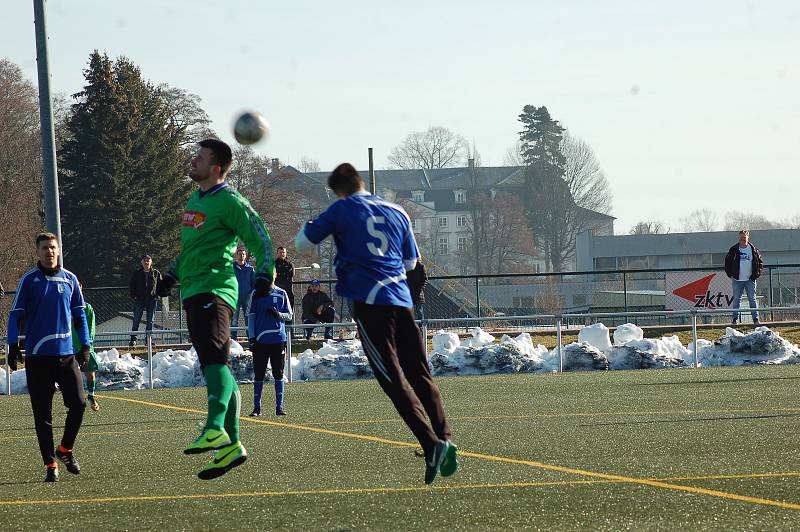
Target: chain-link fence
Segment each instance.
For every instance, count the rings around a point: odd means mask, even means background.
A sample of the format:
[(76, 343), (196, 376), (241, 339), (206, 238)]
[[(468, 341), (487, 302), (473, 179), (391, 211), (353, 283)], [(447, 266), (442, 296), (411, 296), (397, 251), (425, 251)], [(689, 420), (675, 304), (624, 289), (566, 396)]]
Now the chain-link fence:
[[(572, 272), (553, 274), (517, 274), (482, 276), (432, 276), (424, 288), (424, 318), (440, 320), (507, 316), (508, 320), (492, 320), (487, 326), (501, 328), (552, 327), (552, 323), (516, 323), (513, 317), (542, 314), (571, 315), (564, 325), (586, 325), (597, 319), (580, 315), (598, 313), (628, 313), (673, 310), (729, 308), (732, 302), (731, 282), (719, 268), (616, 270), (593, 272)], [(800, 319), (800, 265), (768, 265), (756, 286), (757, 307), (798, 307), (798, 313), (781, 312), (781, 320)], [(134, 322), (133, 303), (127, 287), (85, 288), (85, 298), (95, 309), (98, 332), (131, 331)], [(186, 320), (177, 292), (171, 298), (158, 300), (153, 326), (157, 330), (186, 329)], [(333, 300), (336, 322), (350, 322), (350, 312), (346, 300), (335, 293), (335, 280), (323, 279), (320, 286)], [(639, 317), (638, 325), (689, 325), (685, 316), (652, 315)], [(309, 291), (310, 279), (293, 283), (295, 323), (301, 323), (303, 296)], [(0, 334), (5, 334), (8, 314), (15, 293), (9, 291), (0, 301)], [(98, 345), (128, 345), (130, 334), (98, 338)], [(729, 323), (731, 314), (702, 316), (702, 323)], [(628, 321), (624, 315), (604, 318), (605, 325), (614, 326)], [(166, 343), (186, 343), (186, 334), (177, 332), (165, 339)], [(745, 297), (740, 321), (748, 322), (751, 318)], [(143, 340), (146, 319), (143, 315), (138, 340)], [(240, 313), (238, 327), (245, 328), (244, 315)], [(776, 316), (761, 316), (761, 321), (772, 321)]]

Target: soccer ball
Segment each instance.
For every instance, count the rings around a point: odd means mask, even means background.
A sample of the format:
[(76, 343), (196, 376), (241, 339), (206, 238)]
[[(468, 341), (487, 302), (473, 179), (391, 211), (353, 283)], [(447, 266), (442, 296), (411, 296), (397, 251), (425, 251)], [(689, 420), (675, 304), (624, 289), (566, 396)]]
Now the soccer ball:
[(237, 142), (243, 145), (252, 145), (268, 135), (269, 125), (265, 118), (258, 112), (252, 112), (248, 111), (240, 115), (236, 120), (234, 126), (234, 135)]

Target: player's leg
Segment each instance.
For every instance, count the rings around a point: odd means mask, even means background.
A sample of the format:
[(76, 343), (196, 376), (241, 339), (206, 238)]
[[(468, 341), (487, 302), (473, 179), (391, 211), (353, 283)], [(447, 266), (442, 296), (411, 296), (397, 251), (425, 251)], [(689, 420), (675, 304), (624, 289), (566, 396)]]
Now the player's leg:
[(257, 343), (251, 348), (253, 354), (254, 374), (254, 391), (253, 410), (249, 417), (256, 417), (261, 415), (261, 407), (263, 387), (265, 378), (268, 358), (266, 345)]
[(398, 358), (405, 377), (409, 383), (425, 409), (434, 431), (439, 439), (448, 442), (444, 457), (440, 466), (440, 470), (443, 476), (449, 476), (455, 473), (458, 468), (457, 448), (452, 442), (452, 436), (440, 391), (432, 376), (425, 353), (424, 340), (420, 334), (420, 330), (415, 323), (411, 309), (397, 309), (397, 334)]
[(67, 409), (64, 432), (62, 439), (55, 452), (57, 458), (63, 462), (70, 473), (76, 474), (80, 473), (80, 467), (73, 453), (74, 444), (82, 423), (85, 409), (85, 401), (83, 391), (83, 381), (79, 366), (73, 355), (66, 357), (60, 357), (58, 361), (56, 380), (59, 386), (64, 404)]
[(54, 470), (54, 478), (49, 478), (50, 482), (58, 479), (52, 428), (52, 401), (55, 390), (57, 357), (28, 356), (25, 363), (27, 385), (29, 392), (37, 438), (41, 456), (45, 466)]
[(235, 388), (235, 382), (228, 366), (229, 332), (232, 309), (218, 297), (210, 293), (203, 293), (191, 297), (184, 301), (189, 332), (207, 384), (208, 414), (202, 434), (183, 451), (188, 454), (194, 454), (218, 448), (231, 443), (230, 435), (224, 430), (225, 415)]
[(285, 391), (284, 372), (284, 364), (285, 358), (284, 354), (285, 346), (284, 342), (273, 344), (268, 344), (268, 350), (270, 363), (272, 370), (272, 375), (274, 379), (276, 415), (286, 415), (284, 407), (284, 395)]
[(96, 354), (92, 351), (90, 354), (89, 360), (84, 370), (86, 380), (87, 396), (87, 400), (90, 406), (93, 411), (99, 411), (100, 407), (95, 397), (96, 385), (96, 373), (99, 368), (99, 366)]
[(406, 380), (402, 376), (395, 345), (396, 331), (396, 318), (393, 307), (366, 304), (361, 302), (353, 302), (353, 312), (361, 338), (362, 347), (378, 382), (397, 410), (401, 417), (418, 440), (427, 455), (431, 452), (439, 439), (428, 424), (423, 407)]

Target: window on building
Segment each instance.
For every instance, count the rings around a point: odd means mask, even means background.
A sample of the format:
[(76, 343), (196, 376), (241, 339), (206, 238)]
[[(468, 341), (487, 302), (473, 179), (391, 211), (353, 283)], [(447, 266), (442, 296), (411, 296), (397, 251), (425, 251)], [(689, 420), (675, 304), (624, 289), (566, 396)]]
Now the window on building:
[(616, 269), (616, 257), (594, 257), (594, 270), (611, 270)]
[(459, 253), (463, 253), (467, 251), (468, 247), (468, 241), (467, 237), (458, 237), (457, 244), (457, 248)]
[(448, 241), (447, 237), (439, 237), (439, 253), (445, 256), (448, 252)]
[(456, 191), (455, 194), (455, 199), (456, 203), (466, 203), (466, 192), (464, 191)]
[(467, 216), (465, 215), (459, 215), (457, 219), (457, 227), (461, 228), (466, 227), (467, 227)]
[(413, 219), (412, 220), (412, 230), (416, 232), (417, 230), (418, 232), (420, 227), (419, 223), (419, 220), (415, 218)]
[(438, 224), (440, 228), (447, 228), (448, 226), (448, 221), (447, 217), (443, 216), (440, 216), (438, 220)]
[(413, 191), (412, 194), (412, 201), (417, 202), (419, 203), (424, 202), (424, 191)]

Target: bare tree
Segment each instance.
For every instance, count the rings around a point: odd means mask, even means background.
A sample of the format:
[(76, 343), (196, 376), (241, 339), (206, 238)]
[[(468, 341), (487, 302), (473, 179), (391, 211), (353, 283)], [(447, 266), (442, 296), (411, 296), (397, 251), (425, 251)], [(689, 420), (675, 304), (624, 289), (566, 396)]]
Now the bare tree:
[(311, 158), (307, 156), (302, 156), (297, 163), (296, 166), (297, 169), (304, 173), (316, 172), (320, 172), (320, 165), (318, 161)]
[(521, 141), (517, 141), (516, 143), (508, 148), (506, 152), (502, 163), (506, 166), (525, 166), (525, 162), (524, 158), (522, 154), (523, 146)]
[(566, 130), (561, 142), (561, 151), (566, 159), (564, 178), (568, 185), (569, 190), (576, 206), (584, 210), (576, 214), (578, 226), (576, 235), (591, 226), (592, 213), (585, 212), (587, 210), (607, 214), (611, 211), (613, 198), (609, 184), (591, 147), (581, 139), (573, 136)]
[(5, 59), (0, 59), (0, 167), (4, 168), (0, 174), (0, 272), (5, 289), (14, 288), (21, 274), (32, 266), (34, 236), (42, 227), (42, 193), (40, 133), (37, 91), (33, 84), (23, 76), (22, 70), (15, 64)]
[(186, 90), (172, 87), (166, 84), (160, 84), (156, 89), (158, 93), (166, 103), (172, 114), (172, 122), (179, 128), (184, 131), (181, 147), (189, 147), (206, 138), (217, 138), (216, 134), (211, 127), (211, 121), (204, 109), (200, 105), (202, 100), (198, 95), (191, 93)]
[(694, 210), (686, 217), (679, 219), (684, 232), (708, 232), (715, 231), (718, 225), (719, 221), (717, 214), (708, 209)]
[(664, 234), (669, 233), (669, 229), (662, 221), (640, 221), (630, 229), (629, 234), (634, 235), (641, 235)]
[(762, 215), (751, 213), (747, 213), (739, 211), (726, 212), (724, 219), (724, 230), (729, 231), (745, 229), (753, 230), (766, 229), (771, 229), (780, 228), (780, 224), (769, 220)]
[(463, 137), (444, 127), (433, 126), (422, 132), (416, 132), (409, 134), (401, 144), (393, 148), (388, 157), (391, 167), (405, 169), (430, 169), (463, 166), (468, 152), (468, 143)]
[(271, 161), (268, 156), (256, 154), (250, 146), (238, 145), (233, 150), (233, 162), (227, 180), (233, 187), (246, 195), (246, 191), (256, 186), (258, 177), (269, 173)]

